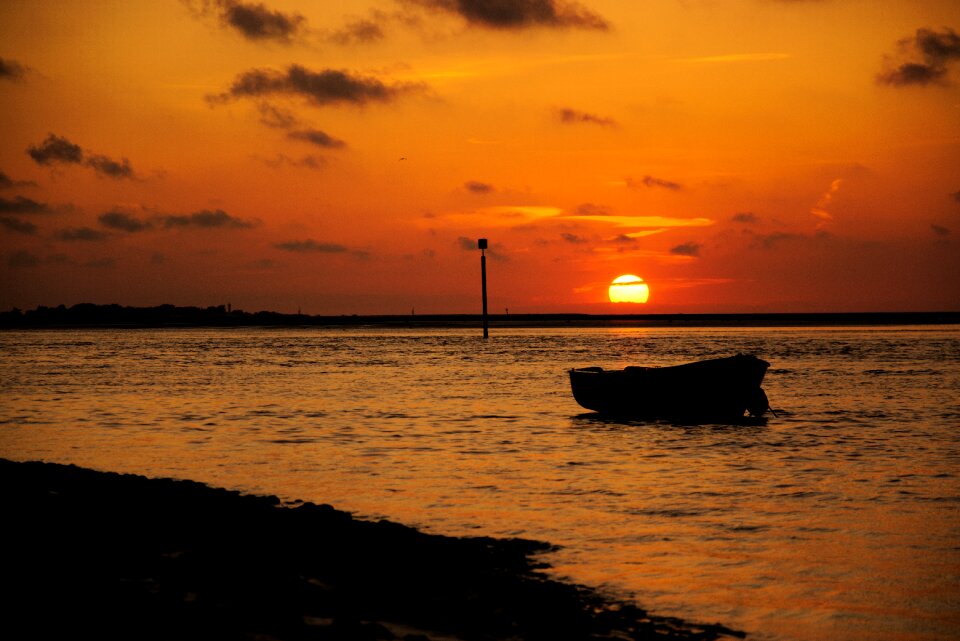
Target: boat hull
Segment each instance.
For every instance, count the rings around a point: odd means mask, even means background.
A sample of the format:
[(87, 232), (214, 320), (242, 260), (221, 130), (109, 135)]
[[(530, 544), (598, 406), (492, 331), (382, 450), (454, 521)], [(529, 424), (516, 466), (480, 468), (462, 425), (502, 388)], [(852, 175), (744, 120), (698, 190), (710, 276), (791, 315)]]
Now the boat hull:
[(770, 363), (752, 356), (739, 354), (731, 357), (707, 360), (667, 367), (628, 367), (621, 370), (604, 370), (598, 367), (572, 369), (569, 373), (574, 398), (583, 407), (603, 414), (623, 417), (664, 419), (703, 422), (737, 421), (742, 419), (748, 410), (752, 416), (761, 416), (768, 408), (766, 396), (760, 386)]

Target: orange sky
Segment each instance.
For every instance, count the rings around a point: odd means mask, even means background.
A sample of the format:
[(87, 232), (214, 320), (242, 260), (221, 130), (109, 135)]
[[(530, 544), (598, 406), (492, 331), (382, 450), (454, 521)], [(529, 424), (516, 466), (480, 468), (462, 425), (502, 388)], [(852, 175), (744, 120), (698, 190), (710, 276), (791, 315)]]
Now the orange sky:
[[(41, 2), (6, 0), (0, 8), (0, 309), (79, 303), (214, 305), (318, 314), (468, 313), (479, 312), (479, 237), (490, 238), (488, 276), (491, 311), (620, 313), (958, 310), (960, 303), (960, 4), (953, 0), (657, 0), (583, 0), (386, 0), (338, 2), (207, 0)], [(617, 275), (638, 274), (651, 286), (646, 305), (607, 303), (607, 286)]]

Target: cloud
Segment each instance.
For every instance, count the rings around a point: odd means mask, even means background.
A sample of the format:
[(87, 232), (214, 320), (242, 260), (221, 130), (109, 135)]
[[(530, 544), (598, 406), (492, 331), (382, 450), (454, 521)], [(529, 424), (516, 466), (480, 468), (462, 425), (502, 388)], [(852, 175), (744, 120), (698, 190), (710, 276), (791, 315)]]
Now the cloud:
[(606, 20), (578, 3), (559, 0), (405, 0), (409, 4), (415, 4), (431, 10), (459, 15), (470, 25), (494, 29), (516, 30), (533, 27), (570, 28), (601, 30), (610, 29)]
[(826, 209), (832, 201), (834, 195), (838, 192), (843, 180), (838, 178), (832, 181), (829, 189), (820, 197), (815, 206), (811, 208), (810, 213), (818, 219), (817, 229), (822, 229), (832, 221), (833, 217)]
[(133, 233), (152, 229), (152, 225), (147, 221), (140, 220), (126, 213), (117, 210), (101, 214), (98, 218), (99, 223), (103, 226), (112, 229)]
[(249, 228), (255, 226), (254, 222), (243, 220), (230, 215), (222, 210), (203, 210), (186, 215), (171, 215), (161, 216), (159, 219), (164, 228), (168, 229), (177, 228), (193, 228), (204, 229), (227, 228)]
[(320, 242), (310, 239), (300, 241), (288, 241), (275, 244), (274, 247), (281, 250), (299, 253), (344, 253), (350, 250), (344, 245), (334, 243)]
[(266, 126), (273, 128), (288, 129), (296, 125), (298, 121), (294, 115), (288, 111), (271, 104), (264, 101), (258, 104), (258, 109), (261, 115), (260, 122)]
[(950, 235), (951, 231), (947, 228), (936, 224), (931, 224), (931, 229), (935, 235), (943, 237)]
[(487, 183), (476, 181), (469, 181), (464, 184), (465, 188), (472, 193), (477, 194), (487, 194), (494, 191), (494, 187)]
[(274, 169), (287, 165), (300, 168), (305, 168), (313, 170), (320, 170), (326, 165), (327, 159), (322, 156), (310, 154), (304, 156), (299, 159), (291, 158), (283, 154), (278, 154), (276, 158), (270, 159), (262, 159), (263, 162)]
[(239, 74), (227, 92), (207, 98), (212, 102), (224, 102), (234, 99), (281, 95), (299, 96), (318, 106), (339, 103), (351, 103), (361, 105), (371, 102), (387, 102), (406, 92), (421, 89), (423, 85), (405, 84), (388, 85), (374, 77), (357, 75), (345, 70), (326, 69), (321, 71), (312, 71), (298, 64), (292, 64), (284, 71), (269, 69), (255, 69)]
[(334, 138), (322, 131), (314, 129), (301, 130), (293, 131), (287, 134), (287, 138), (308, 142), (317, 146), (325, 148), (342, 148), (346, 146), (345, 141)]
[(376, 21), (369, 19), (361, 19), (349, 23), (341, 29), (330, 34), (329, 40), (337, 44), (343, 45), (347, 45), (355, 43), (367, 43), (377, 41), (384, 38), (384, 34), (382, 28)]
[(633, 188), (662, 188), (675, 191), (683, 190), (683, 186), (679, 183), (646, 175), (641, 179), (638, 180), (627, 177), (626, 182), (627, 186)]
[(565, 241), (572, 244), (582, 244), (587, 242), (587, 239), (572, 233), (562, 233), (561, 238)]
[(54, 235), (59, 239), (66, 241), (77, 241), (90, 242), (101, 241), (107, 238), (108, 234), (104, 232), (87, 227), (81, 227), (79, 228), (67, 229), (59, 231)]
[(688, 242), (674, 247), (669, 250), (671, 254), (683, 256), (695, 257), (699, 256), (702, 245), (692, 242)]
[(85, 153), (83, 149), (78, 145), (61, 136), (50, 133), (42, 143), (29, 146), (26, 151), (36, 163), (47, 166), (57, 163), (68, 164), (83, 164), (93, 169), (99, 174), (109, 177), (118, 179), (134, 177), (134, 172), (128, 160), (124, 158), (119, 161), (114, 160), (102, 154)]
[(570, 108), (561, 108), (558, 113), (561, 122), (567, 124), (576, 124), (580, 123), (593, 124), (604, 126), (615, 127), (616, 123), (613, 119), (575, 110)]
[(738, 223), (747, 224), (755, 224), (759, 222), (759, 217), (755, 214), (751, 212), (741, 212), (734, 215), (731, 220)]
[(596, 205), (591, 203), (585, 203), (578, 206), (575, 211), (575, 214), (579, 216), (608, 216), (612, 213), (608, 207), (600, 205)]
[(234, 29), (249, 40), (273, 40), (286, 43), (299, 34), (305, 26), (306, 19), (301, 15), (296, 13), (288, 14), (269, 9), (263, 3), (253, 4), (247, 4), (234, 0), (219, 0), (221, 11), (221, 18), (225, 24)]
[(9, 189), (32, 186), (37, 186), (37, 183), (30, 181), (24, 181), (14, 180), (7, 176), (4, 172), (0, 171), (0, 189)]
[(898, 54), (885, 57), (885, 69), (877, 75), (877, 81), (882, 84), (896, 86), (919, 85), (927, 85), (941, 82), (948, 73), (948, 64), (960, 58), (960, 35), (946, 27), (941, 33), (928, 28), (919, 28), (912, 38), (905, 38), (898, 42)]
[(36, 233), (38, 229), (36, 225), (28, 221), (22, 221), (16, 218), (5, 216), (0, 218), (0, 226), (9, 231), (26, 235), (32, 235)]
[(15, 81), (19, 81), (23, 80), (28, 70), (27, 67), (14, 60), (0, 57), (0, 79)]
[(47, 204), (38, 202), (22, 196), (17, 196), (12, 200), (0, 198), (0, 213), (34, 214), (50, 213), (54, 210)]
[(86, 161), (86, 165), (94, 169), (97, 173), (114, 178), (131, 178), (134, 174), (128, 160), (124, 158), (119, 162), (102, 155), (95, 154), (87, 157)]
[(43, 165), (49, 165), (55, 163), (78, 164), (83, 162), (83, 152), (80, 146), (63, 137), (51, 133), (41, 144), (28, 146), (27, 152), (36, 163)]
[(10, 255), (7, 261), (7, 265), (12, 268), (21, 268), (34, 267), (40, 265), (42, 261), (39, 256), (23, 250), (19, 250)]
[(951, 194), (951, 196), (956, 202), (960, 203), (960, 190), (958, 190), (958, 191)]
[(471, 238), (463, 236), (459, 236), (456, 242), (457, 246), (462, 250), (467, 251), (474, 251), (478, 250), (478, 240), (475, 238)]

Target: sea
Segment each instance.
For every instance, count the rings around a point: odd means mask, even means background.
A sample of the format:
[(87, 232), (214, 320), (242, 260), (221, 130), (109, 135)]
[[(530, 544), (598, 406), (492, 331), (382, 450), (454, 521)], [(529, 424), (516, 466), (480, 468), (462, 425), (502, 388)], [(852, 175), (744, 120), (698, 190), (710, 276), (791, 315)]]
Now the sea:
[[(189, 479), (250, 493), (329, 504), (362, 518), (394, 520), (432, 533), (531, 538), (559, 546), (543, 556), (551, 576), (597, 588), (615, 598), (630, 599), (654, 614), (728, 626), (761, 641), (929, 641), (960, 638), (960, 325), (908, 326), (493, 328), (485, 341), (477, 328), (318, 328), (84, 329), (11, 330), (0, 332), (0, 457), (68, 463), (100, 470)], [(765, 422), (733, 425), (608, 420), (578, 406), (572, 398), (567, 371), (574, 367), (664, 366), (740, 353), (753, 354), (771, 363), (763, 385), (774, 411)]]

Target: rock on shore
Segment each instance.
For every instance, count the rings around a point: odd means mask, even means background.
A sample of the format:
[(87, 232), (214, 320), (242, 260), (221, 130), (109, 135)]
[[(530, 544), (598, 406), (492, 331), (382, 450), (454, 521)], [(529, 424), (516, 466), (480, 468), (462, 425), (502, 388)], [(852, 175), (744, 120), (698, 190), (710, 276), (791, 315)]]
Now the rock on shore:
[(282, 506), (276, 497), (250, 496), (193, 482), (97, 472), (72, 466), (0, 460), (4, 539), (2, 581), (5, 639), (87, 638), (137, 640), (373, 640), (377, 639), (444, 640), (712, 639), (744, 636), (721, 626), (693, 626), (677, 620), (652, 616), (631, 604), (614, 602), (587, 588), (551, 580), (539, 573), (534, 554), (551, 549), (547, 543), (518, 539), (462, 538), (428, 535), (396, 523), (360, 521), (327, 505)]

